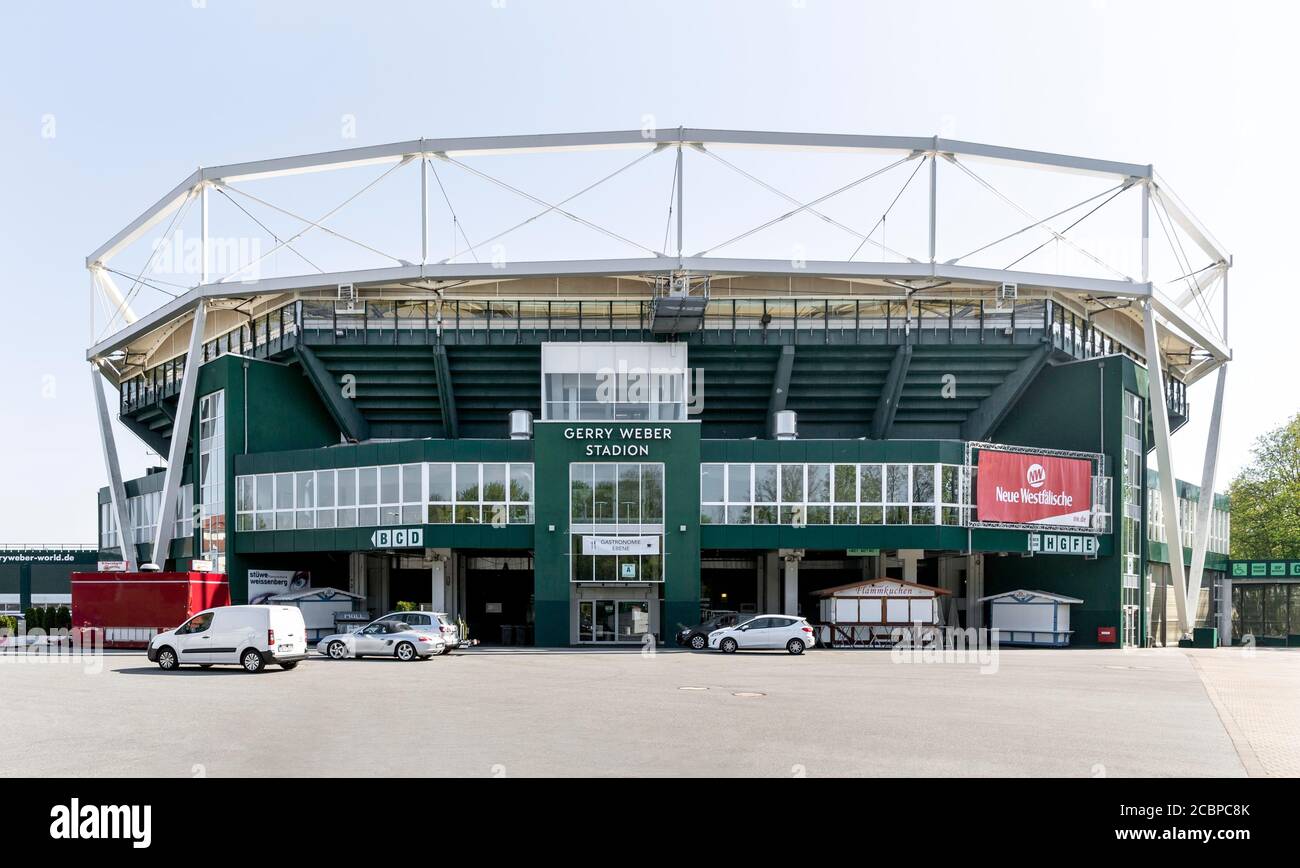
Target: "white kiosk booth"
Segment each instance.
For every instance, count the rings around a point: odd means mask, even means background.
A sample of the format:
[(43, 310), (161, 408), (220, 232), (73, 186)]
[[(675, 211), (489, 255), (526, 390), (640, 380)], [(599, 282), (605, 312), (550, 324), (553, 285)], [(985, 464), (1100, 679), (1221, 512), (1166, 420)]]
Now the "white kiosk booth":
[(1070, 628), (1070, 605), (1081, 604), (1083, 600), (1040, 591), (1016, 590), (981, 598), (980, 602), (990, 603), (990, 629), (998, 632), (998, 642), (1003, 645), (1020, 645), (1054, 647), (1066, 647), (1069, 643), (1072, 632)]
[(892, 578), (879, 578), (825, 589), (814, 593), (822, 598), (819, 604), (818, 640), (825, 647), (875, 647), (894, 644), (894, 630), (901, 628), (931, 628), (934, 633), (943, 623), (937, 596), (951, 593), (943, 589)]

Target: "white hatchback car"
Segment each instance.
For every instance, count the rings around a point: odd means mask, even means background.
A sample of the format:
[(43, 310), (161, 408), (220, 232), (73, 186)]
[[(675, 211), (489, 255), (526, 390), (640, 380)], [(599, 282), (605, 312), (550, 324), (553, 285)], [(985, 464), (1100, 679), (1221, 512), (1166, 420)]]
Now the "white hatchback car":
[(767, 614), (754, 617), (735, 626), (714, 631), (709, 634), (708, 646), (726, 653), (733, 653), (739, 649), (784, 649), (794, 655), (802, 654), (805, 649), (815, 645), (814, 630), (804, 618), (788, 615)]

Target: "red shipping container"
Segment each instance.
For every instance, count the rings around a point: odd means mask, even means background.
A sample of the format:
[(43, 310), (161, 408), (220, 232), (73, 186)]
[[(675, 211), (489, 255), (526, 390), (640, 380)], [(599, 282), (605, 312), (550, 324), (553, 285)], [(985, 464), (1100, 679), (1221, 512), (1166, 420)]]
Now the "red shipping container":
[(191, 572), (182, 573), (168, 572), (74, 572), (71, 576), (72, 601), (71, 615), (73, 630), (92, 628), (103, 631), (104, 648), (144, 648), (155, 633), (175, 628), (201, 610), (232, 604), (226, 574)]
[(1107, 644), (1114, 644), (1117, 639), (1117, 627), (1099, 627), (1097, 630), (1097, 639), (1098, 643)]

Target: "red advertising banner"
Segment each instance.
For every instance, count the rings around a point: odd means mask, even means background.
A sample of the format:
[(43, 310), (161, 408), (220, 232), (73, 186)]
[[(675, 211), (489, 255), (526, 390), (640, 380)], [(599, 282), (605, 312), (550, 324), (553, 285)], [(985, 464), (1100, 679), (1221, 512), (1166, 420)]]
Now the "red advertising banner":
[(977, 455), (976, 509), (977, 521), (1051, 525), (1074, 528), (1087, 528), (1090, 524), (1092, 463), (1088, 460), (1019, 453), (982, 450)]

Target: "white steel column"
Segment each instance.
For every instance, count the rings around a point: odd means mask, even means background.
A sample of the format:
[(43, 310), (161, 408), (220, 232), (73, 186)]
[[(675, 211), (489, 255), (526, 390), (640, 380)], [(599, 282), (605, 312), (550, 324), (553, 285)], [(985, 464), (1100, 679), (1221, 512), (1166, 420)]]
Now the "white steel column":
[(100, 370), (97, 365), (92, 365), (91, 372), (92, 385), (100, 431), (104, 459), (109, 481), (109, 489), (113, 514), (117, 522), (122, 559), (126, 562), (126, 571), (135, 572), (137, 565), (135, 547), (132, 537), (124, 488), (110, 417), (102, 390)]
[[(937, 150), (930, 155), (929, 200), (929, 260), (932, 265), (937, 262), (937, 160), (938, 154)], [(938, 141), (936, 136), (935, 142), (936, 146)]]
[(680, 261), (683, 253), (684, 217), (683, 197), (684, 193), (683, 160), (682, 144), (680, 140), (677, 147), (676, 164), (676, 196), (677, 200), (676, 229), (676, 236), (677, 256)]
[(210, 256), (209, 227), (209, 199), (208, 194), (209, 186), (207, 182), (200, 184), (201, 259), (200, 268), (200, 284), (205, 285), (209, 282), (210, 272), (209, 260)]
[[(202, 363), (200, 358), (206, 318), (206, 302), (201, 300), (195, 310), (176, 413), (173, 423), (163, 490), (151, 555), (152, 561), (160, 569), (164, 568), (169, 546), (173, 537), (175, 505), (182, 475), (199, 372)], [(196, 465), (194, 477), (194, 503), (200, 503), (202, 493), (200, 471)]]
[(1153, 421), (1159, 478), (1159, 485), (1167, 547), (1179, 622), (1180, 635), (1187, 636), (1191, 629), (1188, 609), (1186, 575), (1176, 493), (1176, 485), (1172, 462), (1169, 425), (1164, 387), (1164, 379), (1153, 307), (1149, 301), (1144, 304), (1144, 324), (1147, 362), (1149, 403)]
[(1196, 513), (1196, 532), (1193, 537), (1191, 569), (1187, 581), (1187, 594), (1193, 614), (1198, 608), (1211, 524), (1214, 491), (1220, 440), (1221, 416), (1226, 379), (1227, 365), (1219, 367), (1205, 454), (1200, 493)]
[(420, 155), (421, 161), (421, 170), (420, 174), (421, 184), (421, 263), (425, 265), (428, 261), (428, 187), (427, 183), (428, 157), (422, 150)]

